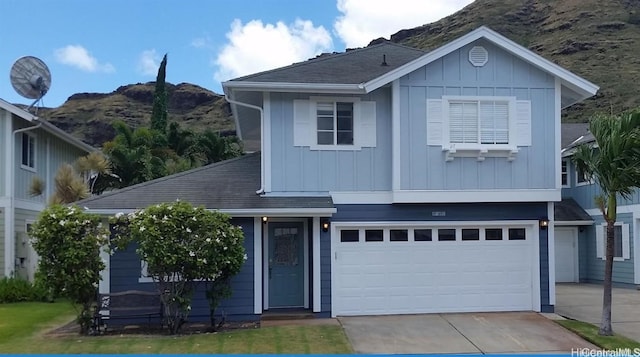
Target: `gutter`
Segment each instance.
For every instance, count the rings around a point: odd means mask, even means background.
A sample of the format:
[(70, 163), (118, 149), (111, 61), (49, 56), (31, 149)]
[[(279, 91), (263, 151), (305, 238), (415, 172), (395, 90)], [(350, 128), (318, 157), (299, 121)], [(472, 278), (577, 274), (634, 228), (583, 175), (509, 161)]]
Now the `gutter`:
[[(261, 185), (260, 189), (256, 191), (256, 195), (260, 195), (264, 193), (264, 185), (265, 179), (264, 175), (265, 169), (264, 142), (264, 138), (261, 136), (264, 135), (264, 113), (263, 108), (255, 105), (234, 100), (229, 97), (225, 90), (225, 100), (232, 104), (256, 110), (260, 113), (261, 137)], [(239, 125), (239, 121), (235, 121), (238, 123), (238, 127)], [(239, 131), (239, 128), (235, 129)]]
[(5, 262), (4, 273), (5, 277), (14, 277), (16, 265), (15, 258), (15, 183), (15, 158), (16, 134), (38, 129), (42, 126), (42, 122), (39, 122), (38, 118), (34, 116), (33, 120), (38, 122), (38, 125), (14, 130), (9, 141), (9, 158), (7, 174), (7, 183), (9, 199), (9, 206), (5, 216), (6, 217), (5, 228)]

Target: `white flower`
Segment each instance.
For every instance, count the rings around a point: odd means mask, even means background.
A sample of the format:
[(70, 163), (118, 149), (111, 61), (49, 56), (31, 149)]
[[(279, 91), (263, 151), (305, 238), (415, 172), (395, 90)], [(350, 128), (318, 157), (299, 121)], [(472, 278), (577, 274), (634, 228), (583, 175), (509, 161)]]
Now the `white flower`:
[(60, 222), (59, 220), (59, 224), (62, 226), (63, 226), (67, 223), (66, 222), (65, 220), (61, 220)]
[(249, 259), (248, 258), (247, 254), (244, 254), (243, 258), (245, 261)]
[(227, 251), (225, 250), (227, 250), (227, 246), (223, 246), (223, 250)]
[(206, 241), (208, 243), (212, 242), (211, 241), (211, 239), (210, 238), (206, 238), (205, 242)]
[(187, 226), (186, 231), (187, 233), (191, 233), (193, 231), (188, 227)]
[(147, 229), (143, 226), (142, 226), (139, 228), (139, 232), (143, 232)]
[(168, 218), (165, 214), (162, 220), (165, 221), (169, 220), (168, 219)]
[(207, 262), (206, 258), (203, 258), (202, 260), (203, 264), (207, 264)]
[(189, 256), (194, 257), (195, 256), (195, 252), (191, 251), (189, 252)]
[(192, 218), (193, 221), (197, 221), (197, 219), (194, 215)]
[(216, 238), (216, 243), (220, 243), (221, 241), (219, 237)]
[(191, 310), (191, 306), (189, 304), (187, 307), (188, 312), (189, 311)]
[(120, 218), (125, 214), (122, 212), (118, 212), (115, 214), (115, 218), (119, 219)]

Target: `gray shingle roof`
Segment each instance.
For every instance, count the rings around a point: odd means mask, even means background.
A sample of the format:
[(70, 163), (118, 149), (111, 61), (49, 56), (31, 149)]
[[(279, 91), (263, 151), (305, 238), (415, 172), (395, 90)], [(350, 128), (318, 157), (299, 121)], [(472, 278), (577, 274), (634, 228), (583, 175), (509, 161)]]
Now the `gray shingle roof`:
[(587, 137), (592, 137), (589, 131), (589, 123), (561, 123), (561, 148), (568, 148), (574, 141), (582, 136)]
[(576, 201), (571, 198), (565, 198), (560, 202), (556, 202), (554, 206), (554, 217), (555, 221), (567, 221), (571, 222), (580, 221), (593, 221), (592, 217), (588, 215), (584, 209), (578, 205)]
[(180, 200), (187, 201), (196, 206), (202, 205), (210, 209), (232, 210), (237, 209), (312, 208), (333, 208), (333, 203), (330, 197), (263, 197), (255, 193), (260, 187), (261, 176), (260, 172), (261, 162), (260, 153), (254, 153), (237, 158), (217, 163), (146, 182), (77, 202), (78, 206), (88, 208), (92, 210), (127, 210), (143, 208), (155, 204)]
[[(271, 70), (234, 79), (230, 81), (298, 83), (360, 84), (376, 78), (409, 62), (425, 54), (424, 51), (389, 42), (385, 42), (380, 44), (336, 54), (326, 54), (310, 60)], [(382, 66), (383, 61), (387, 64)]]

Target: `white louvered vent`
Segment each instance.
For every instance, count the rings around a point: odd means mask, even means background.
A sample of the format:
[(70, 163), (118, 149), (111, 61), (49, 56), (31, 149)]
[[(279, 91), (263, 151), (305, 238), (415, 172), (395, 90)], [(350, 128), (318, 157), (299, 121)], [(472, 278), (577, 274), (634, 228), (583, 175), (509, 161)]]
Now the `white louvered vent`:
[(474, 46), (469, 52), (469, 60), (472, 65), (477, 67), (481, 67), (485, 65), (488, 61), (488, 53), (486, 49), (484, 47), (480, 46)]

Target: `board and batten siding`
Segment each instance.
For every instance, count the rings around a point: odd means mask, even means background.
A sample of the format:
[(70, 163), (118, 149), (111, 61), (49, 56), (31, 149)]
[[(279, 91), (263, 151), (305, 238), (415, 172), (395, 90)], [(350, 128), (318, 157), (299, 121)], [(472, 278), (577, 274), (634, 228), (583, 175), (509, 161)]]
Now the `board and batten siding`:
[(317, 192), (340, 191), (391, 191), (391, 93), (389, 88), (382, 88), (367, 95), (357, 97), (362, 101), (376, 101), (376, 130), (377, 138), (375, 147), (364, 147), (358, 150), (312, 150), (307, 146), (294, 146), (293, 134), (294, 99), (307, 99), (317, 95), (278, 93), (270, 93), (271, 149), (271, 172), (272, 192)]
[[(45, 203), (47, 198), (45, 194), (34, 197), (29, 196), (29, 188), (34, 177), (38, 177), (45, 181), (45, 188), (46, 192), (52, 193), (54, 185), (54, 178), (59, 167), (65, 163), (73, 164), (78, 158), (88, 153), (41, 129), (37, 129), (27, 132), (35, 135), (36, 141), (35, 171), (26, 169), (21, 167), (22, 155), (22, 134), (16, 134), (14, 157), (15, 163), (14, 191), (16, 199), (27, 200), (32, 202)], [(19, 128), (27, 127), (20, 121), (14, 119), (14, 125)]]
[(26, 227), (27, 223), (36, 221), (40, 213), (39, 211), (38, 211), (15, 208), (14, 224), (16, 241), (15, 242), (16, 262), (19, 263), (15, 270), (17, 276), (22, 279), (33, 281), (34, 276), (37, 266), (37, 255), (30, 242)]
[[(555, 81), (554, 77), (484, 40), (478, 40), (451, 53), (405, 76), (400, 79), (400, 158), (401, 162), (400, 189), (408, 190), (552, 189), (556, 187), (556, 155), (561, 154), (555, 150)], [(447, 163), (441, 146), (427, 146), (427, 99), (441, 99), (443, 96), (489, 96), (510, 97), (531, 102), (531, 146), (521, 147), (512, 162), (502, 158), (487, 157), (483, 162), (473, 158), (455, 158)], [(483, 67), (475, 67), (468, 61), (468, 52), (474, 46), (483, 46), (488, 52), (488, 61)]]
[[(480, 221), (536, 220), (547, 215), (547, 202), (535, 203), (522, 202), (520, 203), (481, 203), (421, 204), (386, 205), (382, 204), (366, 205), (351, 204), (336, 205), (337, 213), (332, 216), (332, 222), (369, 222), (402, 221), (413, 222)], [(548, 231), (540, 229), (539, 234), (540, 274), (540, 296), (541, 308), (543, 312), (552, 312), (554, 307), (550, 305), (549, 288)], [(327, 307), (324, 299), (325, 285), (330, 290), (330, 269), (332, 256), (326, 252), (322, 243), (330, 239), (321, 238), (322, 260), (322, 284), (323, 290), (322, 311), (325, 312)], [(444, 216), (440, 215), (433, 216), (431, 212), (444, 212)]]
[[(594, 183), (588, 184), (582, 184), (578, 185), (575, 180), (576, 176), (576, 170), (575, 165), (571, 162), (569, 165), (570, 182), (570, 187), (562, 189), (562, 197), (572, 197), (584, 210), (598, 208), (595, 202), (595, 197), (601, 195), (601, 190), (598, 184)], [(640, 204), (640, 189), (636, 189), (629, 199), (625, 199), (619, 196), (618, 197), (618, 206), (631, 205), (635, 205)]]
[[(584, 244), (586, 248), (585, 277), (585, 281), (595, 281), (599, 282), (603, 281), (605, 260), (597, 256), (596, 240), (596, 229), (601, 229), (601, 224), (605, 223), (604, 218), (601, 215), (593, 217), (594, 221), (594, 225), (589, 227), (585, 230), (588, 234), (589, 239), (581, 241), (580, 244)], [(637, 235), (634, 231), (633, 216), (631, 213), (617, 213), (617, 222), (629, 225), (629, 249), (630, 259), (619, 261), (614, 260), (612, 279), (614, 283), (629, 284), (634, 284), (634, 244), (636, 243), (633, 238)]]
[(7, 126), (11, 119), (11, 114), (7, 111), (3, 109), (0, 109), (0, 198), (6, 195), (5, 191), (6, 179), (6, 172), (7, 168), (6, 157), (5, 151), (7, 147), (6, 144), (10, 137), (10, 136), (7, 132)]
[(7, 209), (6, 207), (0, 207), (0, 267), (4, 267), (0, 270), (0, 277), (4, 276), (5, 246), (4, 238), (5, 232), (5, 217)]
[[(234, 218), (230, 223), (240, 226), (244, 233), (244, 247), (248, 258), (237, 275), (232, 278), (232, 296), (222, 301), (217, 310), (217, 314), (225, 314), (227, 319), (231, 321), (238, 320), (247, 320), (258, 319), (254, 312), (254, 280), (253, 268), (255, 257), (253, 238), (254, 234), (254, 218)], [(153, 282), (138, 282), (141, 275), (141, 262), (134, 245), (130, 245), (127, 249), (119, 251), (111, 256), (110, 267), (110, 293), (131, 290), (155, 291), (156, 287)], [(189, 317), (189, 321), (209, 322), (209, 307), (203, 284), (199, 284), (193, 296), (192, 307)]]

